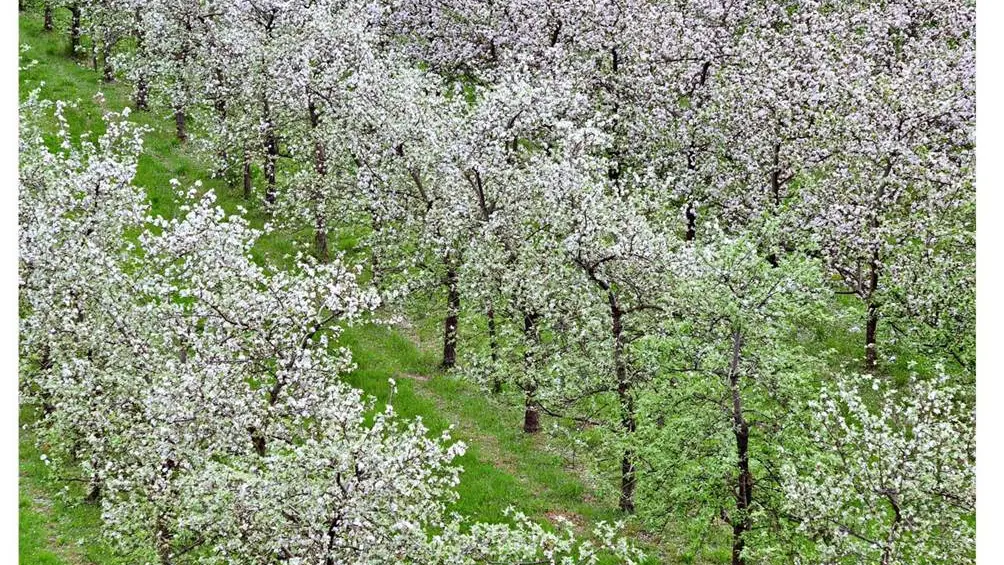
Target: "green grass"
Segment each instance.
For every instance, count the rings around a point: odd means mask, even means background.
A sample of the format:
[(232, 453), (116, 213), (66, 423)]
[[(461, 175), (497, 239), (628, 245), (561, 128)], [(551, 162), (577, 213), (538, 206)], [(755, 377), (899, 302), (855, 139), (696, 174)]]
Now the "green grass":
[[(520, 432), (522, 412), (510, 402), (491, 399), (471, 385), (440, 373), (436, 354), (419, 348), (398, 329), (371, 324), (348, 328), (342, 341), (351, 348), (359, 368), (346, 379), (383, 403), (391, 400), (397, 412), (408, 418), (421, 417), (434, 434), (455, 425), (453, 436), (467, 444), (467, 452), (456, 462), (464, 467), (456, 510), (476, 521), (503, 521), (503, 510), (511, 506), (545, 523), (555, 514), (571, 518), (583, 532), (594, 522), (624, 518), (616, 509), (616, 499), (595, 494), (565, 464), (563, 457), (548, 450), (545, 436), (529, 437)], [(84, 497), (70, 488), (69, 496), (60, 496), (65, 485), (50, 479), (29, 431), (22, 429), (20, 437), (21, 484), (20, 553), (22, 563), (125, 563), (101, 539), (100, 508), (79, 501)], [(21, 15), (20, 42), (32, 46), (22, 59), (39, 61), (20, 74), (21, 97), (41, 85), (42, 98), (79, 102), (65, 113), (74, 136), (89, 131), (102, 133), (102, 106), (94, 99), (99, 90), (104, 96), (104, 109), (118, 111), (131, 104), (131, 87), (121, 83), (102, 84), (98, 73), (67, 56), (68, 40), (60, 25), (63, 15), (57, 11), (57, 32), (45, 33), (39, 14)], [(188, 146), (177, 142), (167, 110), (152, 105), (150, 112), (134, 112), (129, 120), (148, 127), (135, 181), (147, 190), (154, 213), (170, 217), (178, 211), (170, 181), (176, 177), (185, 188), (200, 179), (207, 189), (216, 191), (220, 205), (231, 214), (240, 206), (247, 208), (252, 225), (261, 226), (268, 216), (255, 202), (245, 202), (238, 189), (208, 175), (209, 165)], [(277, 264), (313, 235), (307, 230), (266, 235), (254, 249), (257, 259)], [(349, 230), (333, 231), (330, 246), (335, 249), (346, 249), (356, 244)], [(418, 320), (422, 334), (432, 330), (431, 316)], [(397, 379), (397, 394), (390, 399), (389, 378)]]
[(399, 332), (375, 325), (349, 329), (343, 340), (353, 351), (360, 368), (348, 377), (350, 382), (385, 402), (391, 393), (387, 377), (396, 377), (398, 389), (392, 403), (397, 411), (406, 417), (420, 417), (435, 434), (455, 425), (455, 436), (469, 445), (468, 452), (458, 461), (465, 469), (460, 489), (461, 497), (457, 509), (466, 515), (476, 515), (485, 520), (502, 520), (505, 507), (512, 506), (535, 516), (558, 513), (584, 518), (588, 522), (615, 520), (622, 517), (616, 510), (616, 499), (604, 500), (602, 504), (587, 504), (582, 501), (595, 497), (571, 471), (564, 468), (564, 458), (546, 450), (544, 436), (528, 436), (521, 432), (522, 412), (511, 403), (488, 396), (471, 384), (436, 371), (436, 354), (420, 350)]
[(49, 533), (48, 516), (35, 510), (32, 500), (23, 491), (19, 496), (19, 558), (22, 563), (34, 563), (40, 565), (61, 565), (66, 562), (48, 548)]
[[(101, 515), (99, 506), (82, 502), (86, 496), (80, 482), (59, 482), (52, 477), (49, 469), (41, 459), (33, 434), (22, 426), (19, 441), (19, 555), (21, 563), (45, 565), (75, 565), (82, 564), (123, 565), (136, 562), (136, 556), (119, 556), (101, 537)], [(29, 409), (21, 413), (22, 424), (32, 419)]]
[(20, 476), (21, 480), (19, 514), (19, 554), (21, 563), (58, 564), (74, 565), (80, 563), (89, 563), (107, 565), (133, 563), (129, 557), (118, 555), (101, 537), (101, 519), (99, 506), (82, 502), (84, 494), (78, 485), (69, 485), (67, 492), (60, 492), (62, 486), (48, 477), (49, 473), (39, 458), (31, 434), (23, 434), (20, 443)]

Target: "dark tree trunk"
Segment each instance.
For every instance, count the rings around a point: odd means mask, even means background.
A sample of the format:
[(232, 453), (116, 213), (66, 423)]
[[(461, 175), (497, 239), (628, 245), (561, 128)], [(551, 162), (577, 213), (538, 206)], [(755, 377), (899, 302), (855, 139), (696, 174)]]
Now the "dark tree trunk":
[(243, 190), (243, 198), (246, 200), (250, 200), (252, 196), (252, 185), (251, 162), (251, 157), (249, 153), (245, 151), (242, 166)]
[[(623, 431), (630, 442), (636, 426), (634, 411), (634, 405), (625, 357), (623, 327), (623, 312), (620, 308), (615, 295), (608, 283), (599, 281), (591, 270), (590, 276), (606, 291), (611, 314), (611, 330), (614, 343), (613, 356)], [(619, 507), (623, 512), (634, 513), (634, 493), (636, 480), (633, 450), (629, 447), (622, 452), (621, 465), (621, 487)], [(608, 169), (607, 176), (614, 186), (616, 193), (620, 193), (620, 181), (622, 174), (619, 144), (619, 101), (615, 96), (612, 111), (613, 119), (611, 130), (613, 144), (610, 150), (614, 164)], [(620, 54), (615, 46), (611, 51), (613, 74), (619, 73)], [(688, 205), (687, 213), (688, 223), (688, 240), (692, 239), (691, 233), (692, 223), (691, 214), (696, 219), (692, 205)]]
[(70, 53), (71, 57), (75, 57), (80, 46), (81, 34), (81, 8), (77, 5), (70, 6), (71, 15), (70, 38)]
[(779, 211), (781, 204), (781, 191), (783, 182), (781, 176), (781, 168), (780, 157), (781, 143), (776, 143), (773, 148), (773, 165), (770, 176), (771, 195), (771, 199), (773, 206), (773, 210), (775, 214)]
[[(47, 345), (42, 345), (39, 365), (39, 369), (44, 372), (52, 369), (51, 348)], [(40, 389), (40, 393), (42, 400), (42, 405), (43, 415), (47, 416), (55, 411), (56, 407), (51, 401), (51, 395), (44, 389)]]
[(319, 210), (315, 215), (315, 220), (314, 249), (316, 258), (322, 263), (328, 263), (330, 259), (328, 245), (328, 238), (327, 223), (324, 214)]
[(753, 479), (749, 462), (749, 426), (745, 419), (739, 382), (739, 364), (743, 339), (737, 331), (733, 336), (733, 349), (729, 372), (732, 403), (733, 432), (736, 440), (737, 456), (737, 481), (735, 493), (736, 507), (736, 515), (730, 517), (733, 533), (732, 556), (732, 565), (747, 565), (742, 555), (745, 546), (744, 537), (751, 527), (749, 512), (752, 500)]
[[(225, 125), (227, 117), (227, 107), (225, 99), (217, 95), (213, 102), (214, 110), (220, 123)], [(224, 176), (229, 168), (229, 154), (225, 146), (218, 151), (217, 156), (219, 163), (217, 171), (218, 176)], [(218, 82), (221, 74), (218, 69), (216, 72)], [(232, 187), (233, 176), (229, 177)]]
[(111, 49), (106, 44), (102, 51), (103, 73), (103, 78), (104, 82), (109, 83), (114, 81), (114, 68), (111, 59)]
[(865, 370), (869, 373), (874, 373), (877, 367), (877, 333), (879, 317), (878, 305), (873, 301), (869, 301), (868, 305), (866, 329), (865, 360)]
[[(688, 201), (685, 214), (687, 223), (687, 228), (685, 237), (686, 241), (694, 241), (696, 238), (696, 230), (697, 212), (694, 201)], [(696, 157), (693, 149), (686, 152), (687, 164), (687, 169), (693, 173), (697, 171)], [(704, 68), (707, 70), (707, 63)], [(704, 77), (702, 73), (702, 82)]]
[(267, 182), (266, 201), (270, 204), (275, 204), (277, 200), (277, 188), (276, 171), (278, 154), (277, 143), (273, 129), (269, 126), (266, 133), (266, 139), (265, 143), (266, 155), (264, 170)]
[(890, 565), (893, 561), (895, 544), (901, 525), (903, 519), (901, 505), (897, 495), (889, 492), (885, 495), (893, 510), (893, 521), (889, 528), (885, 541), (881, 558), (880, 565)]
[(213, 103), (215, 113), (216, 111), (217, 117), (221, 123), (225, 123), (227, 116), (227, 108), (225, 99), (221, 97), (216, 97)]
[(497, 332), (494, 308), (490, 306), (487, 311), (487, 325), (489, 341), (490, 355), (494, 375), (492, 386), (492, 394), (500, 394), (502, 391), (502, 383), (500, 378), (497, 373), (498, 369), (498, 349)]
[[(769, 179), (771, 190), (772, 214), (776, 217), (780, 212), (782, 197), (781, 199), (782, 186), (786, 181), (781, 178), (781, 166), (780, 157), (781, 143), (775, 143), (773, 150), (773, 164)], [(779, 267), (779, 259), (776, 252), (773, 252), (768, 255), (767, 260), (770, 265), (774, 268)]]
[[(247, 428), (256, 454), (260, 457), (265, 457), (267, 450), (269, 418), (261, 421), (261, 427), (252, 425)], [(270, 409), (276, 404), (286, 383), (283, 379), (277, 378), (270, 388), (267, 395), (268, 405)], [(287, 369), (291, 368), (292, 364), (287, 364)]]
[(381, 264), (379, 258), (378, 253), (372, 253), (370, 256), (370, 267), (372, 276), (372, 280), (371, 284), (378, 287), (382, 279)]
[[(324, 211), (324, 203), (323, 184), (319, 180), (314, 187), (315, 227), (314, 248), (317, 259), (324, 264), (329, 262), (327, 223)], [(315, 133), (314, 152), (314, 167), (316, 173), (321, 180), (327, 175), (327, 167), (326, 150), (323, 142)], [(312, 129), (316, 131), (320, 124), (320, 114), (314, 102), (311, 98), (308, 102), (308, 113)]]
[[(537, 314), (524, 314), (524, 326), (523, 330), (527, 348), (524, 352), (523, 361), (525, 375), (535, 375), (533, 347), (538, 343)], [(535, 396), (537, 385), (532, 383), (524, 388), (526, 397), (523, 429), (524, 433), (532, 434), (540, 431), (539, 410)]]
[[(620, 497), (619, 506), (622, 511), (631, 514), (635, 513), (635, 489), (638, 480), (635, 467), (635, 452), (629, 447), (620, 457)], [(623, 428), (625, 433), (631, 437), (637, 428), (637, 423), (635, 417), (635, 401), (628, 386), (621, 385), (617, 387), (617, 395), (620, 401), (620, 424)]]
[(41, 351), (39, 365), (40, 370), (47, 371), (52, 368), (51, 348), (47, 344), (42, 346)]
[(445, 284), (447, 288), (447, 313), (444, 323), (444, 345), (442, 366), (447, 369), (453, 368), (456, 363), (457, 333), (460, 304), (460, 298), (458, 284), (458, 273), (456, 267), (448, 256), (447, 261), (447, 271), (445, 279)]
[[(135, 103), (136, 109), (144, 111), (148, 109), (148, 81), (146, 73), (141, 70), (137, 80), (135, 95)], [(144, 51), (144, 35), (142, 31), (142, 15), (141, 8), (136, 8), (134, 14), (134, 24), (136, 44), (136, 51), (141, 55)]]
[(267, 182), (266, 200), (269, 204), (273, 204), (277, 201), (276, 171), (278, 155), (278, 143), (275, 132), (274, 125), (270, 113), (270, 107), (267, 98), (264, 102), (264, 121), (266, 126), (264, 143), (266, 155), (264, 168)]
[(267, 445), (264, 435), (258, 429), (251, 427), (251, 436), (252, 444), (256, 454), (260, 457), (264, 457), (266, 453)]
[(43, 8), (44, 12), (44, 25), (43, 27), (44, 31), (50, 32), (53, 31), (53, 9), (51, 1), (46, 1)]
[(145, 73), (141, 73), (138, 78), (135, 93), (135, 105), (138, 110), (144, 111), (148, 110), (148, 97), (149, 89)]
[(875, 296), (879, 282), (880, 263), (878, 253), (874, 251), (869, 270), (869, 284), (867, 302), (866, 342), (865, 347), (865, 370), (869, 373), (874, 373), (877, 367), (878, 352), (877, 347), (877, 333), (880, 313), (878, 304)]
[(186, 142), (188, 138), (186, 122), (186, 114), (184, 109), (180, 107), (175, 107), (174, 114), (176, 129), (176, 136), (179, 141)]
[(172, 565), (173, 561), (172, 541), (174, 536), (168, 523), (167, 517), (162, 513), (158, 513), (155, 528), (155, 540), (156, 552), (158, 557), (159, 565)]
[[(608, 299), (611, 315), (611, 328), (614, 346), (613, 357), (617, 382), (618, 399), (620, 404), (622, 429), (629, 441), (636, 430), (636, 423), (634, 403), (625, 357), (623, 327), (623, 313), (613, 293), (608, 291)], [(621, 510), (628, 513), (633, 513), (635, 509), (634, 500), (634, 493), (636, 485), (636, 471), (634, 461), (634, 450), (627, 447), (622, 454), (621, 465), (621, 490), (619, 504)]]
[(328, 236), (326, 227), (326, 223), (323, 216), (319, 214), (315, 218), (315, 230), (314, 245), (315, 255), (319, 262), (326, 263), (330, 262), (330, 257), (328, 247)]
[(86, 503), (97, 503), (100, 499), (100, 491), (101, 493), (100, 485), (95, 482), (90, 485), (90, 489), (85, 499)]
[(693, 203), (688, 203), (686, 211), (687, 229), (685, 237), (686, 241), (694, 241), (696, 238), (696, 226), (697, 214), (695, 209)]
[(525, 400), (525, 408), (523, 428), (524, 433), (531, 434), (540, 432), (539, 412), (534, 395), (535, 390), (527, 390)]

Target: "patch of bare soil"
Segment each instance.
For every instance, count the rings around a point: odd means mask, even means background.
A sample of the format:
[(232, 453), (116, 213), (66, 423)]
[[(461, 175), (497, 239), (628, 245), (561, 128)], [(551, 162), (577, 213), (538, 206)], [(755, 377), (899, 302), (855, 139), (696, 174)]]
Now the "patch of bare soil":
[(570, 523), (576, 531), (582, 531), (585, 521), (583, 517), (573, 512), (552, 510), (545, 513), (545, 517), (553, 524), (559, 527), (563, 527)]
[(429, 376), (413, 373), (401, 372), (403, 373), (399, 373), (399, 376), (409, 379), (422, 382), (428, 381), (430, 378)]

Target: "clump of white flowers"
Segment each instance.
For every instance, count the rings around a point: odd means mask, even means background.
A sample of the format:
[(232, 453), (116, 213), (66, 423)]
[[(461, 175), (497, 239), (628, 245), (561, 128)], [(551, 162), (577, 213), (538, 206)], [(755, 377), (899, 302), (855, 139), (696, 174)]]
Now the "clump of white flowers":
[(974, 563), (975, 559), (975, 417), (970, 390), (953, 382), (941, 367), (931, 376), (912, 375), (904, 388), (892, 388), (866, 376), (842, 375), (824, 389), (819, 399), (809, 405), (815, 414), (810, 438), (816, 449), (805, 452), (812, 455), (798, 465), (789, 463), (784, 470), (788, 510), (799, 519), (798, 529), (816, 543), (809, 562), (863, 562), (889, 564), (928, 562)]

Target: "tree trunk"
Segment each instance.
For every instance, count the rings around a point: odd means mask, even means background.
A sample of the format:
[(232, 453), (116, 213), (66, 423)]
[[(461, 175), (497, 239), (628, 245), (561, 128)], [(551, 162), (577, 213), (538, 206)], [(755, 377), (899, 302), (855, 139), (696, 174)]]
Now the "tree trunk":
[(264, 102), (265, 139), (264, 142), (266, 156), (264, 168), (267, 182), (266, 200), (269, 204), (273, 204), (277, 201), (276, 170), (278, 155), (278, 143), (275, 132), (270, 113), (270, 108), (267, 98)]
[(51, 0), (44, 2), (44, 25), (43, 27), (44, 31), (50, 32), (53, 31), (53, 9)]
[(97, 503), (100, 499), (101, 491), (100, 482), (95, 478), (91, 480), (89, 491), (85, 499), (86, 503)]
[(686, 211), (687, 229), (685, 237), (686, 241), (694, 241), (696, 238), (696, 226), (697, 214), (692, 202), (688, 203)]
[[(769, 180), (771, 188), (771, 199), (772, 205), (771, 212), (774, 217), (778, 216), (780, 212), (781, 202), (781, 191), (782, 185), (780, 155), (781, 146), (780, 143), (775, 143), (773, 149), (773, 164)], [(770, 265), (774, 268), (779, 267), (779, 258), (775, 251), (768, 255), (767, 260)]]
[(104, 82), (109, 83), (114, 81), (114, 68), (111, 59), (111, 48), (106, 44), (102, 51), (103, 73), (103, 78)]
[[(327, 223), (324, 211), (324, 198), (322, 181), (318, 180), (314, 188), (313, 194), (315, 210), (315, 231), (314, 244), (315, 254), (318, 260), (323, 263), (329, 263)], [(327, 165), (325, 145), (316, 133), (320, 123), (320, 115), (314, 102), (311, 98), (308, 102), (308, 111), (311, 127), (315, 131), (314, 154), (314, 167), (316, 173), (321, 180), (327, 175)]]
[(51, 349), (49, 345), (44, 344), (41, 349), (39, 364), (39, 369), (42, 371), (49, 371), (52, 367)]
[[(524, 352), (524, 374), (529, 375), (534, 375), (534, 355), (532, 347), (536, 345), (538, 339), (536, 323), (537, 315), (532, 313), (524, 315), (524, 335), (527, 342), (527, 348)], [(535, 397), (536, 383), (524, 387), (525, 395), (525, 408), (523, 429), (524, 433), (532, 434), (540, 431), (539, 412)]]
[(155, 527), (155, 540), (156, 552), (158, 557), (159, 565), (171, 565), (173, 556), (172, 547), (173, 535), (167, 521), (166, 517), (162, 512), (158, 514)]
[(534, 396), (534, 391), (527, 391), (526, 394), (524, 419), (523, 428), (524, 433), (531, 434), (540, 432), (539, 413)]
[[(687, 227), (685, 241), (694, 241), (696, 238), (696, 230), (697, 212), (694, 201), (687, 201), (686, 216)], [(693, 173), (697, 171), (696, 157), (693, 150), (686, 151), (687, 165), (687, 169)], [(702, 82), (705, 75), (702, 72)], [(707, 70), (707, 63), (703, 69)]]
[(895, 494), (887, 493), (886, 496), (893, 510), (894, 516), (885, 540), (880, 565), (891, 565), (893, 562), (895, 544), (903, 517), (899, 501)]
[[(141, 70), (137, 80), (135, 95), (135, 103), (136, 109), (144, 111), (148, 109), (148, 85), (147, 76), (145, 72)], [(144, 35), (142, 31), (142, 13), (141, 8), (137, 7), (134, 13), (134, 34), (136, 41), (136, 52), (141, 56), (144, 52)]]
[(178, 140), (184, 143), (188, 139), (186, 123), (186, 114), (184, 109), (180, 107), (175, 107), (174, 114), (176, 129), (176, 136)]
[(498, 369), (498, 350), (497, 331), (495, 317), (495, 312), (493, 307), (489, 306), (486, 314), (487, 318), (487, 325), (491, 360), (493, 373), (492, 394), (500, 394), (502, 391), (502, 383), (500, 378), (497, 373)]
[(457, 332), (460, 303), (457, 268), (448, 256), (447, 261), (447, 271), (445, 281), (447, 289), (447, 313), (444, 323), (444, 345), (442, 366), (446, 369), (454, 368), (456, 361)]
[(251, 163), (251, 157), (249, 152), (245, 151), (244, 153), (242, 169), (243, 183), (243, 198), (246, 200), (250, 200), (252, 196), (252, 186)]
[(733, 335), (733, 349), (729, 373), (732, 402), (733, 431), (736, 440), (737, 456), (737, 481), (735, 493), (736, 507), (736, 515), (729, 518), (733, 529), (732, 565), (747, 565), (742, 555), (744, 548), (744, 535), (751, 527), (749, 512), (752, 501), (753, 478), (750, 470), (749, 459), (749, 427), (744, 415), (739, 380), (739, 364), (743, 340), (740, 333), (736, 332)]
[(141, 72), (138, 78), (136, 86), (134, 103), (137, 110), (145, 111), (148, 110), (148, 97), (149, 89), (146, 74)]
[(221, 123), (225, 123), (227, 116), (227, 112), (226, 101), (221, 97), (217, 97), (213, 102), (214, 109)]
[(865, 354), (865, 370), (869, 373), (874, 373), (877, 367), (877, 333), (879, 318), (879, 306), (876, 300), (875, 294), (878, 289), (880, 265), (878, 252), (873, 252), (869, 270), (869, 286), (867, 300), (868, 313), (867, 314)]
[(326, 223), (322, 215), (318, 214), (315, 218), (315, 230), (314, 245), (315, 255), (319, 262), (327, 264), (330, 260), (328, 245), (328, 237), (326, 227)]
[[(217, 157), (219, 164), (217, 170), (217, 176), (224, 177), (229, 167), (229, 154), (225, 145), (217, 153)], [(225, 99), (218, 96), (213, 101), (214, 110), (221, 125), (225, 125), (227, 117), (227, 108)], [(220, 73), (217, 69), (217, 80), (219, 80)], [(227, 179), (230, 180), (232, 185), (232, 176)]]
[[(43, 345), (41, 349), (39, 368), (42, 372), (48, 371), (52, 368), (51, 349), (48, 345)], [(51, 401), (51, 395), (43, 388), (39, 390), (42, 401), (42, 407), (43, 415), (47, 416), (55, 411), (56, 407)]]
[(877, 332), (879, 317), (878, 305), (873, 301), (869, 300), (868, 307), (866, 330), (865, 359), (865, 371), (869, 373), (874, 373), (877, 367)]
[[(636, 423), (634, 403), (625, 358), (623, 328), (623, 312), (619, 307), (616, 298), (612, 292), (608, 292), (608, 298), (611, 314), (611, 328), (614, 346), (613, 353), (613, 358), (618, 386), (617, 390), (621, 413), (621, 422), (625, 438), (630, 442), (636, 429)], [(628, 446), (622, 454), (621, 465), (621, 490), (619, 504), (621, 510), (628, 513), (633, 513), (635, 509), (634, 500), (634, 493), (636, 485), (636, 471), (634, 461), (634, 450)]]
[(70, 56), (75, 57), (80, 46), (81, 34), (81, 9), (79, 5), (74, 5), (70, 7), (71, 13), (70, 40)]
[[(620, 458), (620, 499), (619, 504), (620, 510), (629, 514), (635, 514), (635, 489), (638, 480), (635, 467), (635, 452), (630, 448), (626, 448)], [(635, 418), (635, 401), (628, 386), (617, 386), (617, 395), (620, 401), (620, 424), (630, 439), (637, 428), (637, 422)]]
[(263, 433), (253, 426), (250, 429), (252, 444), (256, 454), (260, 457), (264, 457), (266, 453), (267, 443)]

